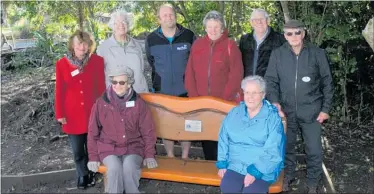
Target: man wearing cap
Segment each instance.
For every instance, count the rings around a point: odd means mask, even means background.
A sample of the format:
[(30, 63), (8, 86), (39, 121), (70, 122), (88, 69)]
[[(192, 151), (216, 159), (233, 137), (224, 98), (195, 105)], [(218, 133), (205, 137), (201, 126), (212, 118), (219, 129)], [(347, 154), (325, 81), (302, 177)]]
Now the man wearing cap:
[(251, 15), (250, 23), (254, 32), (243, 35), (240, 40), (239, 48), (242, 54), (242, 59), (244, 67), (244, 77), (251, 75), (255, 75), (264, 76), (267, 68), (271, 52), (276, 48), (280, 46), (286, 41), (283, 36), (279, 33), (275, 31), (269, 26), (270, 22), (270, 18), (268, 13), (262, 9), (254, 9)]
[(295, 151), (296, 138), (297, 130), (300, 129), (304, 141), (307, 163), (307, 185), (308, 193), (316, 193), (322, 173), (322, 155), (321, 132), (321, 124), (330, 117), (328, 114), (332, 105), (333, 91), (333, 80), (325, 51), (308, 43), (304, 42), (305, 32), (303, 23), (296, 20), (291, 20), (284, 25), (284, 35), (287, 42), (280, 47), (274, 50), (271, 54), (268, 67), (265, 76), (268, 86), (268, 99), (280, 110), (286, 114), (288, 127), (287, 130), (287, 140), (285, 166), (285, 178), (283, 190), (287, 191), (290, 185), (295, 179), (296, 158)]

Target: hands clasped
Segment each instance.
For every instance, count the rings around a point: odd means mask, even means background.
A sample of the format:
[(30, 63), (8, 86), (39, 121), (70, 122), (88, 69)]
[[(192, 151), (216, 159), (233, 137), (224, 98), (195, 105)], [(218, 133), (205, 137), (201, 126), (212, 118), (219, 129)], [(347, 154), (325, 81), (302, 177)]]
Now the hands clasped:
[(91, 161), (89, 162), (88, 162), (87, 166), (89, 170), (93, 172), (97, 172), (100, 165), (100, 162), (95, 161)]

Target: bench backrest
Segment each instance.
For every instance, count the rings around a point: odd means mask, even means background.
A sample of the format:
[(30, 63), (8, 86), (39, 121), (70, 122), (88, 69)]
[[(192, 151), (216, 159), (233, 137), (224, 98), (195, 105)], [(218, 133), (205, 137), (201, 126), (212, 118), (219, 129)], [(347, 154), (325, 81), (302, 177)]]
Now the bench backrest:
[(157, 137), (166, 139), (183, 141), (184, 140), (190, 141), (197, 140), (207, 140), (218, 141), (219, 130), (222, 122), (225, 117), (230, 110), (237, 105), (236, 103), (227, 101), (214, 97), (207, 97), (209, 96), (188, 98), (177, 97), (160, 94), (145, 93), (140, 95), (146, 102), (151, 111), (154, 122), (156, 127)]

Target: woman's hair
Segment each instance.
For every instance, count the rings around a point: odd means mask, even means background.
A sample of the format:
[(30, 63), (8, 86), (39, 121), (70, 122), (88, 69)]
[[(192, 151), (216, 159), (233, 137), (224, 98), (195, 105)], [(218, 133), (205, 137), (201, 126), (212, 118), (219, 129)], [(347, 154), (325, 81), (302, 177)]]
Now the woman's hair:
[(127, 12), (122, 10), (119, 10), (112, 13), (110, 19), (108, 23), (108, 27), (113, 30), (114, 29), (114, 25), (117, 17), (122, 16), (124, 18), (126, 25), (127, 31), (128, 31), (133, 28), (134, 23), (134, 19), (132, 14), (128, 13)]
[(89, 47), (88, 52), (88, 53), (92, 54), (95, 50), (96, 44), (92, 35), (86, 32), (80, 30), (76, 30), (69, 38), (68, 43), (68, 51), (74, 54), (75, 54), (74, 51), (73, 47), (75, 36), (80, 42), (84, 42), (87, 43)]
[(205, 30), (206, 26), (206, 25), (208, 21), (209, 20), (215, 20), (220, 22), (221, 24), (221, 29), (224, 29), (226, 25), (223, 15), (217, 11), (213, 10), (213, 11), (208, 12), (205, 16), (203, 20), (203, 25)]
[(241, 83), (241, 87), (244, 91), (244, 89), (247, 84), (247, 83), (251, 82), (255, 82), (260, 88), (262, 92), (266, 93), (266, 82), (262, 77), (257, 75), (252, 75), (254, 76), (248, 76), (243, 79)]
[(126, 75), (128, 80), (127, 79), (127, 83), (132, 85), (133, 84), (135, 83), (134, 72), (132, 69), (126, 66), (122, 66), (124, 67), (117, 68), (117, 69), (113, 71), (108, 73), (110, 79), (111, 79), (112, 81), (113, 77), (122, 75)]

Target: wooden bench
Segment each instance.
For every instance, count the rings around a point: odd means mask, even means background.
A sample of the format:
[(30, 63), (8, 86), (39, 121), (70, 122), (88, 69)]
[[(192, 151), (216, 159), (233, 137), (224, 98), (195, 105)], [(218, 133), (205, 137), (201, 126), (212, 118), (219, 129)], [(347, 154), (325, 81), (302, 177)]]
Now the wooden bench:
[[(190, 141), (209, 140), (217, 141), (220, 127), (223, 120), (227, 113), (237, 104), (212, 97), (181, 98), (159, 94), (142, 94), (141, 96), (146, 102), (151, 111), (154, 120), (157, 133), (157, 137), (173, 140), (186, 140)], [(218, 170), (215, 165), (215, 161), (195, 160), (190, 159), (184, 160), (177, 158), (170, 158), (163, 156), (155, 156), (159, 166), (154, 169), (143, 168), (141, 176), (143, 178), (177, 182), (199, 184), (204, 185), (219, 186), (221, 179), (217, 174)], [(283, 171), (278, 178), (277, 182), (271, 185), (268, 193), (277, 193), (282, 192), (283, 176)], [(106, 166), (100, 166), (99, 171), (105, 176), (106, 170)], [(201, 127), (198, 126), (201, 120)], [(191, 126), (185, 126), (189, 124)]]

